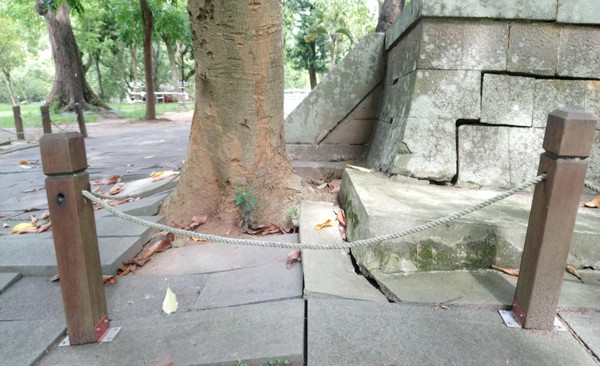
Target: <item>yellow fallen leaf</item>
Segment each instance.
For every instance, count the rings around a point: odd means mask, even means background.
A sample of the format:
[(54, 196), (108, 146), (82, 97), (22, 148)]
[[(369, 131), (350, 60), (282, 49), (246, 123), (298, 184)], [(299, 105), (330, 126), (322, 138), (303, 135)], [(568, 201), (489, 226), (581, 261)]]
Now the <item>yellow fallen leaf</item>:
[(592, 208), (596, 208), (600, 207), (600, 196), (596, 196), (590, 201), (584, 204), (585, 207)]
[(150, 159), (155, 157), (155, 155), (147, 155), (149, 156), (144, 156), (144, 159)]
[(352, 165), (348, 164), (346, 164), (346, 167), (350, 168), (363, 172), (368, 173), (372, 173), (373, 171), (374, 170), (362, 167)]
[(30, 222), (28, 223), (22, 223), (18, 224), (12, 228), (11, 232), (14, 233), (19, 233), (33, 227), (35, 227), (35, 225)]
[(326, 219), (328, 220), (324, 222), (315, 226), (315, 230), (321, 230), (322, 228), (329, 227), (333, 227), (333, 224), (331, 219)]
[(152, 172), (149, 177), (151, 178), (155, 178), (160, 176), (166, 173), (166, 171), (163, 171), (159, 172)]
[(193, 237), (190, 238), (190, 239), (196, 242), (202, 241), (206, 241), (206, 239), (197, 238)]
[(166, 314), (171, 314), (176, 312), (178, 307), (178, 303), (176, 299), (176, 296), (168, 286), (162, 309)]

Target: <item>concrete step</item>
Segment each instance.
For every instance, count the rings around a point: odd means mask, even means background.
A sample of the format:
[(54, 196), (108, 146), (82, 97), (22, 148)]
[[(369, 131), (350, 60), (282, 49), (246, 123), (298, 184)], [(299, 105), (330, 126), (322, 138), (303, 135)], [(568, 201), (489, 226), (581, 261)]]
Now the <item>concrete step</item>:
[[(387, 302), (386, 297), (366, 280), (363, 276), (356, 274), (348, 250), (302, 250), (302, 259), (304, 274), (304, 299), (319, 298), (339, 298), (356, 299), (372, 301)], [(300, 211), (300, 242), (313, 244), (320, 243), (341, 243), (342, 241), (335, 212), (332, 203), (302, 201)], [(315, 230), (315, 226), (326, 221), (330, 218), (334, 223), (333, 227), (327, 227), (320, 230)]]
[[(351, 251), (363, 272), (373, 277), (375, 273), (408, 273), (417, 271), (489, 268), (490, 263), (505, 267), (518, 268), (528, 223), (532, 192), (525, 192), (513, 196), (447, 224), (419, 233), (367, 247), (357, 247)], [(502, 192), (484, 189), (470, 189), (446, 186), (408, 184), (399, 182), (377, 173), (366, 173), (347, 168), (343, 177), (340, 196), (348, 219), (347, 237), (351, 241), (399, 232), (454, 213), (493, 197)], [(600, 269), (600, 253), (597, 249), (600, 244), (600, 211), (581, 207), (579, 211), (568, 263), (579, 268), (586, 266)], [(582, 197), (582, 204), (590, 200), (592, 196)]]

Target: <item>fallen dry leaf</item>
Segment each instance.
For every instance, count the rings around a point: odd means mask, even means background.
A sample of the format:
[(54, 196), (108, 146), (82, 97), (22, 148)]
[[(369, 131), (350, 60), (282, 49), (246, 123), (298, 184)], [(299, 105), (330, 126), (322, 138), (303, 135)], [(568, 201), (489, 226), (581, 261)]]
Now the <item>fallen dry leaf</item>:
[(35, 225), (30, 222), (28, 223), (20, 223), (14, 226), (11, 230), (12, 233), (20, 233), (32, 228), (35, 228)]
[(326, 219), (328, 220), (324, 222), (315, 226), (315, 230), (320, 230), (326, 227), (333, 227), (333, 224), (331, 219)]
[(490, 267), (495, 270), (500, 271), (512, 276), (518, 277), (519, 273), (519, 271), (511, 268), (506, 268), (497, 266), (492, 264)]
[(248, 234), (253, 235), (259, 235), (263, 236), (275, 234), (282, 234), (287, 233), (290, 231), (287, 229), (285, 229), (277, 225), (270, 223), (271, 224), (261, 226), (257, 228), (249, 228), (247, 232)]
[(2, 214), (0, 214), (0, 218), (3, 218), (5, 216)]
[(583, 283), (585, 283), (584, 282), (581, 275), (578, 270), (574, 267), (570, 265), (567, 265), (565, 269), (565, 271), (575, 277)]
[(337, 213), (336, 219), (340, 224), (340, 225), (345, 227), (347, 225), (345, 212), (344, 210), (340, 208)]
[(50, 217), (50, 215), (49, 210), (45, 210), (40, 217), (42, 219), (46, 219)]
[(51, 223), (49, 220), (48, 222), (38, 227), (37, 228), (35, 233), (41, 233), (46, 231), (51, 227)]
[(165, 298), (163, 302), (162, 310), (167, 314), (171, 314), (176, 312), (178, 307), (178, 304), (175, 293), (168, 286)]
[(372, 173), (373, 171), (374, 170), (362, 167), (352, 165), (348, 164), (346, 164), (346, 167), (357, 170), (363, 172), (368, 173)]
[(166, 173), (166, 171), (156, 172), (153, 171), (149, 176), (151, 178), (156, 178)]
[[(128, 199), (116, 200), (112, 200), (107, 203), (111, 206), (115, 206), (132, 201), (134, 200), (130, 198), (126, 198)], [(101, 210), (101, 207), (100, 208)]]
[(109, 192), (109, 195), (115, 195), (122, 191), (124, 187), (125, 184), (123, 183), (116, 183), (111, 189)]
[(117, 275), (121, 276), (125, 276), (132, 271), (132, 265), (126, 265), (123, 269), (119, 268), (117, 271)]
[(147, 155), (149, 156), (144, 156), (144, 159), (150, 159), (155, 157), (155, 155)]
[(53, 276), (50, 280), (50, 282), (55, 282), (59, 280), (60, 278), (59, 274), (57, 274)]
[(300, 262), (302, 261), (301, 250), (299, 249), (293, 249), (292, 251), (287, 254), (288, 258), (286, 262), (286, 265), (287, 269), (290, 269), (293, 262), (296, 261)]
[(36, 225), (38, 218), (34, 215), (32, 215), (30, 216), (32, 225)]
[(600, 196), (596, 196), (590, 201), (584, 204), (584, 207), (592, 208), (596, 208), (600, 207)]
[(121, 178), (121, 176), (119, 175), (114, 175), (114, 176), (104, 179), (98, 180), (94, 180), (89, 183), (93, 186), (115, 184), (119, 182)]
[(107, 276), (109, 275), (104, 275), (102, 276), (103, 284), (116, 284), (117, 282), (116, 276), (115, 275)]

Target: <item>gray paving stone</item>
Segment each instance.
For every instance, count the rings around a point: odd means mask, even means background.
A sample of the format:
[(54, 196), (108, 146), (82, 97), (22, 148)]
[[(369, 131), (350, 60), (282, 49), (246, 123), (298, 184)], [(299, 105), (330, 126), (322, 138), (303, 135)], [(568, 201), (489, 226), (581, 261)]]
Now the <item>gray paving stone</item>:
[(0, 273), (0, 294), (3, 292), (20, 279), (23, 277), (20, 273), (12, 273), (8, 272), (6, 273)]
[(483, 77), (483, 85), (481, 121), (485, 123), (492, 124), (510, 125), (519, 126), (532, 126), (532, 119), (534, 95), (534, 78), (500, 75), (486, 73)]
[(44, 277), (26, 276), (13, 285), (0, 295), (0, 325), (4, 322), (15, 321), (54, 320), (64, 320), (64, 313), (60, 286), (60, 282), (50, 282), (50, 277)]
[(308, 344), (307, 365), (368, 365), (372, 364), (389, 365), (504, 365), (508, 364), (529, 365), (561, 365), (566, 364), (595, 365), (595, 361), (568, 332), (537, 332), (505, 327), (496, 310), (450, 308), (446, 310), (429, 306), (390, 304), (345, 300), (308, 300)]
[(560, 30), (556, 25), (550, 24), (533, 23), (529, 24), (525, 23), (512, 23), (510, 27), (510, 34), (507, 65), (507, 71), (537, 75), (547, 75), (551, 76), (556, 73), (558, 61)]
[(592, 24), (600, 24), (600, 18), (598, 15), (600, 12), (600, 3), (594, 0), (558, 0), (557, 21), (563, 23)]
[(46, 352), (49, 347), (56, 343), (60, 342), (66, 331), (66, 326), (64, 321), (60, 320), (33, 320), (29, 321), (0, 321), (0, 354), (0, 364), (4, 365), (19, 366), (27, 366), (34, 365)]
[[(151, 229), (150, 229), (145, 226), (131, 222), (125, 220), (111, 215), (112, 216), (106, 216), (96, 219), (96, 229), (98, 237), (108, 236), (113, 237), (121, 237), (142, 236)], [(138, 218), (155, 223), (163, 223), (163, 216), (143, 216)]]
[(265, 364), (272, 360), (288, 361), (288, 365), (304, 365), (304, 302), (300, 300), (289, 300), (262, 304), (241, 306), (201, 311), (177, 313), (168, 316), (160, 315), (133, 319), (113, 321), (110, 326), (122, 326), (121, 331), (111, 343), (56, 348), (40, 361), (39, 366), (58, 365), (62, 366), (97, 365), (153, 365), (162, 360), (169, 359), (176, 365), (238, 365), (238, 360), (252, 365)]
[(207, 309), (260, 303), (298, 298), (302, 298), (303, 283), (302, 266), (296, 263), (288, 270), (284, 263), (279, 263), (250, 268), (211, 274), (194, 305), (194, 309)]
[[(356, 274), (348, 250), (302, 250), (302, 262), (304, 273), (304, 298), (345, 298), (387, 302), (386, 298), (366, 280), (363, 276)], [(300, 212), (300, 243), (311, 244), (341, 243), (342, 242), (332, 203), (302, 201)], [(324, 222), (329, 219), (333, 221), (333, 227), (326, 227), (320, 230), (315, 230), (315, 226)]]
[(594, 354), (598, 355), (600, 351), (600, 313), (597, 309), (592, 311), (575, 311), (577, 312), (560, 311), (559, 313), (563, 320), (567, 322), (572, 331), (577, 335)]

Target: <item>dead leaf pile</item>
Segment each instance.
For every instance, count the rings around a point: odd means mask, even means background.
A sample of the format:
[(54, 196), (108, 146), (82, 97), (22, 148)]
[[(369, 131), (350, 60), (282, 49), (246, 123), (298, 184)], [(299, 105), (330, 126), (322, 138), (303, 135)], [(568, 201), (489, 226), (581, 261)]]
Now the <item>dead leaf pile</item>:
[(17, 224), (11, 230), (12, 233), (24, 234), (27, 233), (41, 233), (47, 231), (51, 227), (51, 223), (49, 219), (49, 210), (45, 210), (39, 218), (34, 215), (31, 215), (31, 221)]
[(341, 185), (341, 180), (339, 179), (328, 179), (323, 183), (319, 185), (318, 185), (314, 187), (319, 190), (323, 190), (325, 192), (332, 193), (336, 193), (340, 191)]

